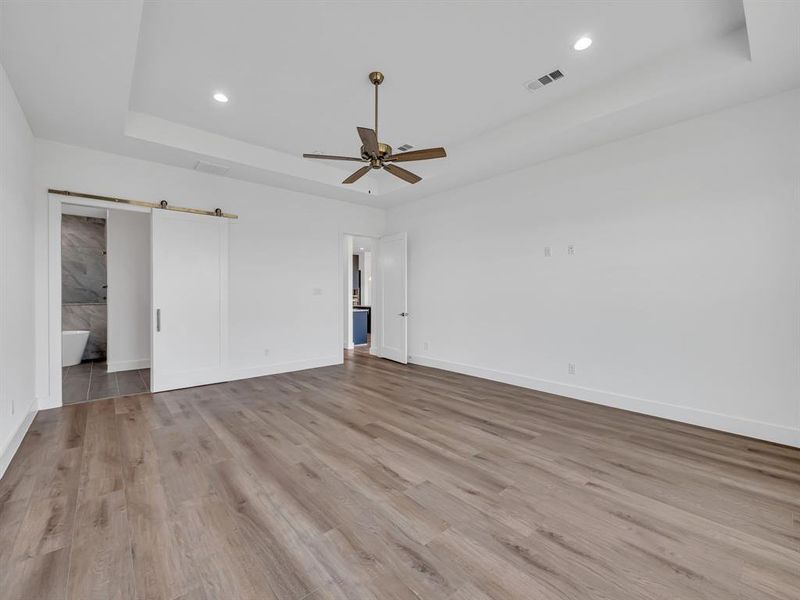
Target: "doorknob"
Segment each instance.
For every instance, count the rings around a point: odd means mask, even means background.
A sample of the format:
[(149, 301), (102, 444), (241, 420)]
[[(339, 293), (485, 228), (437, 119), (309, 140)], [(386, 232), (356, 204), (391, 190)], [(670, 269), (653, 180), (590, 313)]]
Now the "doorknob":
[(401, 312), (400, 314), (399, 312), (399, 316), (406, 317), (407, 317), (409, 313), (405, 312)]

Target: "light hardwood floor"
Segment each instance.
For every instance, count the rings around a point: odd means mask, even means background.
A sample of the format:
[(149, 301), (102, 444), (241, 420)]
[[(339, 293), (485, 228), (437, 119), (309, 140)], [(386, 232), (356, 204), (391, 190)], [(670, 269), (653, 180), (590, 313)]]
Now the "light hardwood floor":
[(800, 588), (800, 451), (432, 369), (402, 366), (354, 352), (344, 365), (167, 393), (102, 400), (39, 413), (0, 486), (0, 596), (4, 599), (124, 600), (129, 598), (198, 600), (445, 599), (455, 600), (560, 599), (797, 599)]

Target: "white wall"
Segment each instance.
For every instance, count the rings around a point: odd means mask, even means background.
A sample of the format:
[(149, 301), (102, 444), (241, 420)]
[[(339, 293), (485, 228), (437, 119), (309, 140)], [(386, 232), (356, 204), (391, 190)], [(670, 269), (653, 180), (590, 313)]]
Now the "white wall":
[(4, 70), (0, 65), (0, 477), (4, 472), (35, 413), (36, 403), (34, 384), (34, 329), (33, 296), (34, 292), (33, 229), (33, 136)]
[[(37, 140), (35, 177), (37, 282), (37, 320), (47, 323), (47, 187), (155, 201), (165, 199), (175, 205), (209, 209), (219, 208), (241, 216), (230, 228), (229, 341), (230, 378), (245, 377), (342, 362), (342, 297), (341, 248), (342, 232), (355, 231), (378, 235), (383, 231), (384, 211), (194, 171), (51, 142)], [(48, 342), (46, 327), (37, 333), (36, 348), (38, 360), (46, 365)], [(37, 370), (37, 386), (43, 396), (50, 395), (46, 368)]]
[(149, 214), (109, 209), (107, 220), (108, 341), (107, 350), (107, 364), (110, 372), (150, 367), (150, 338), (151, 272), (150, 261), (151, 231)]
[[(409, 231), (409, 343), (414, 362), (465, 372), (583, 399), (800, 446), (800, 91), (793, 91), (569, 156), (400, 207), (388, 213), (387, 231)], [(544, 257), (544, 246), (552, 246), (552, 258)], [(576, 365), (575, 375), (568, 375), (568, 362)], [(569, 244), (575, 245), (575, 256), (566, 254)]]

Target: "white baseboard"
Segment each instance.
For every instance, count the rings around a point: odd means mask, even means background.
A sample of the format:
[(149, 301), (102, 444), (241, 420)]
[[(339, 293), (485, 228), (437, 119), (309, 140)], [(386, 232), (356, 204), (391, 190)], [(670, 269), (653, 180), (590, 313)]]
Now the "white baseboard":
[(135, 360), (107, 362), (107, 372), (118, 372), (131, 370), (144, 369), (150, 368), (150, 359), (137, 359)]
[(227, 380), (231, 381), (309, 369), (340, 364), (343, 364), (343, 356), (340, 352), (340, 354), (280, 363), (261, 365), (255, 365), (247, 367), (237, 367), (229, 369), (227, 373)]
[(25, 416), (17, 429), (10, 438), (0, 452), (0, 477), (1, 479), (10, 464), (32, 422), (38, 411), (37, 402), (33, 399)]
[(53, 396), (50, 395), (46, 396), (37, 398), (37, 402), (38, 410), (46, 410), (63, 406), (60, 402), (57, 404), (52, 400)]
[(779, 425), (651, 400), (590, 388), (541, 379), (519, 374), (494, 370), (417, 355), (409, 358), (410, 363), (464, 374), (545, 392), (685, 423), (723, 431), (791, 446), (800, 447), (800, 428)]

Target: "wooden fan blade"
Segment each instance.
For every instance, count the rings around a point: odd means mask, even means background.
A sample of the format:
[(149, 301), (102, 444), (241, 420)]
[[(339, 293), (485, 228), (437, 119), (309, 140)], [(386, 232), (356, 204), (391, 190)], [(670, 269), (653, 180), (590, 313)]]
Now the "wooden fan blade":
[(331, 155), (313, 154), (303, 154), (303, 158), (321, 159), (332, 160), (353, 161), (362, 162), (365, 160), (363, 158), (349, 157)]
[(367, 152), (374, 157), (377, 158), (379, 149), (378, 146), (378, 141), (376, 133), (373, 129), (358, 127), (357, 128), (358, 133)]
[(422, 180), (422, 178), (407, 170), (392, 164), (387, 164), (383, 166), (385, 170), (409, 183), (414, 184)]
[(368, 165), (359, 169), (341, 183), (346, 184), (350, 184), (356, 181), (366, 174), (372, 167)]
[(434, 148), (415, 150), (391, 156), (384, 160), (388, 161), (397, 162), (423, 160), (433, 159), (446, 157), (445, 149), (441, 147)]

